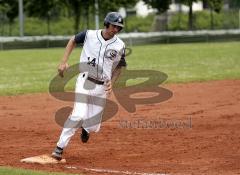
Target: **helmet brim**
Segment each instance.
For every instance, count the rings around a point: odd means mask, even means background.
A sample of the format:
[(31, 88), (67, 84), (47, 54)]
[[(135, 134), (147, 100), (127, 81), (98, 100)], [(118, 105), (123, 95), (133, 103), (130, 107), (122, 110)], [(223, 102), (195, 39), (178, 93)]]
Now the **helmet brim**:
[(125, 26), (123, 24), (116, 22), (109, 22), (110, 24), (124, 28), (123, 27)]

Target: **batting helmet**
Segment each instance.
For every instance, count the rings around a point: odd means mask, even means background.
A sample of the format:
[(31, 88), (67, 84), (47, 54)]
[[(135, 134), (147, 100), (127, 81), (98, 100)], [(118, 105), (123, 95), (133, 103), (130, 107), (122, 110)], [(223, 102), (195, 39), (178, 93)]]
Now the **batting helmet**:
[(108, 28), (109, 24), (110, 24), (118, 26), (122, 28), (124, 27), (123, 22), (123, 17), (117, 12), (109, 12), (106, 16), (104, 20), (104, 26), (107, 26)]

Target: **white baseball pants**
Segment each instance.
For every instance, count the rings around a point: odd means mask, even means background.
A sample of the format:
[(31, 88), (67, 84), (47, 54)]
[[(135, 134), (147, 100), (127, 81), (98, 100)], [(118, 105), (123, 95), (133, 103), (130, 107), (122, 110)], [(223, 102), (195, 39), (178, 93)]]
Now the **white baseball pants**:
[(105, 86), (96, 84), (88, 80), (87, 79), (88, 74), (89, 73), (85, 72), (79, 74), (76, 83), (75, 96), (75, 100), (73, 110), (71, 114), (66, 121), (58, 142), (57, 146), (61, 148), (65, 148), (68, 144), (72, 136), (74, 135), (78, 128), (83, 127), (88, 133), (93, 132), (98, 132), (100, 129), (102, 117), (102, 115), (105, 105), (106, 101), (106, 97)]

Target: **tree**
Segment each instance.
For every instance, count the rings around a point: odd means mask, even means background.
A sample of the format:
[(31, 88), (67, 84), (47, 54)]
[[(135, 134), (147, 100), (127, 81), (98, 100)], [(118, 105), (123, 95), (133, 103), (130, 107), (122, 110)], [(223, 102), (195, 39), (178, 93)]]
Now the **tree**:
[(239, 9), (240, 7), (240, 1), (238, 0), (229, 0), (229, 4), (230, 8), (237, 9)]
[(158, 10), (158, 14), (161, 14), (167, 11), (168, 10), (171, 3), (171, 0), (143, 0), (145, 3), (153, 8), (156, 8)]
[(90, 15), (89, 14), (90, 4), (93, 3), (91, 0), (86, 0), (88, 1), (83, 1), (84, 13), (83, 11), (84, 15), (85, 18), (84, 18), (86, 22), (86, 28), (89, 28), (89, 17)]
[(188, 28), (191, 30), (193, 30), (193, 11), (192, 7), (193, 3), (199, 1), (197, 0), (181, 0), (181, 4), (182, 3), (188, 6), (189, 7), (188, 18)]
[(1, 11), (5, 14), (8, 20), (9, 26), (9, 33), (10, 37), (12, 33), (12, 24), (14, 23), (14, 19), (18, 16), (18, 1), (16, 0), (0, 0)]
[(0, 21), (1, 35), (4, 35), (4, 25), (7, 20), (6, 14), (7, 8), (6, 4), (3, 3), (2, 0), (0, 0)]
[(171, 4), (171, 0), (143, 0), (145, 3), (146, 4), (150, 7), (157, 9), (157, 14), (159, 14), (155, 16), (154, 21), (153, 30), (159, 31), (163, 30), (167, 30), (168, 26), (168, 14), (166, 13), (169, 8), (170, 4)]
[(213, 11), (217, 12), (218, 14), (221, 10), (223, 5), (223, 0), (207, 0), (207, 3), (210, 9), (211, 18), (210, 22), (211, 20), (211, 29), (214, 29), (214, 22)]
[(47, 22), (47, 29), (48, 35), (51, 34), (50, 23), (51, 19), (58, 16), (60, 12), (60, 5), (59, 0), (30, 0), (32, 1), (27, 1), (26, 5), (25, 5), (27, 12), (29, 16), (38, 17), (46, 20)]
[(100, 13), (104, 18), (105, 16), (108, 12), (114, 11), (118, 11), (120, 7), (124, 7), (125, 9), (133, 7), (137, 2), (139, 0), (120, 0), (122, 1), (116, 0), (110, 0), (112, 1), (106, 0), (103, 0), (99, 1), (99, 7)]
[[(93, 12), (91, 13), (95, 12), (95, 6), (94, 8), (95, 2), (95, 0), (87, 0), (89, 1), (83, 0), (61, 0), (67, 7), (67, 8), (71, 10), (74, 18), (74, 29), (75, 33), (78, 33), (79, 32), (79, 28), (81, 16), (82, 14), (84, 20), (87, 24), (87, 28), (89, 27), (89, 23), (90, 13)], [(106, 14), (111, 11), (116, 11), (121, 7), (131, 7), (136, 4), (136, 2), (139, 0), (120, 0), (122, 1), (116, 0), (110, 0), (112, 1), (106, 0), (99, 0), (99, 9), (100, 17), (104, 18)]]
[(62, 0), (62, 1), (68, 8), (68, 9), (72, 10), (74, 19), (74, 29), (75, 33), (78, 33), (79, 31), (80, 18), (81, 14), (81, 7), (84, 0)]
[(221, 11), (223, 4), (223, 0), (210, 0), (206, 1), (208, 2), (210, 9), (211, 9), (218, 13)]

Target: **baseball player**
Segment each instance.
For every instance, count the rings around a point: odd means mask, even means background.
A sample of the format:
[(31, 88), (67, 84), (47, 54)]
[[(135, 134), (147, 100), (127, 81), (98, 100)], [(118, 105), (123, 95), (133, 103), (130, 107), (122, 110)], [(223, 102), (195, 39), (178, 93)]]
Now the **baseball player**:
[[(75, 48), (76, 44), (83, 44), (83, 48), (80, 57), (80, 72), (76, 81), (75, 94), (83, 94), (79, 96), (75, 95), (75, 101), (72, 113), (70, 115), (65, 123), (56, 147), (52, 154), (52, 157), (61, 161), (64, 148), (66, 148), (71, 138), (80, 126), (82, 130), (81, 137), (82, 142), (85, 143), (89, 140), (90, 132), (98, 132), (100, 129), (102, 115), (107, 97), (111, 92), (113, 84), (119, 76), (123, 66), (126, 66), (125, 57), (125, 45), (123, 41), (115, 35), (120, 32), (124, 26), (122, 16), (116, 12), (109, 12), (104, 19), (104, 24), (105, 28), (101, 30), (88, 30), (77, 34), (70, 39), (67, 45), (61, 62), (58, 68), (59, 76), (64, 77), (64, 72), (68, 67), (67, 61), (73, 49)], [(90, 88), (85, 85), (91, 86)]]

